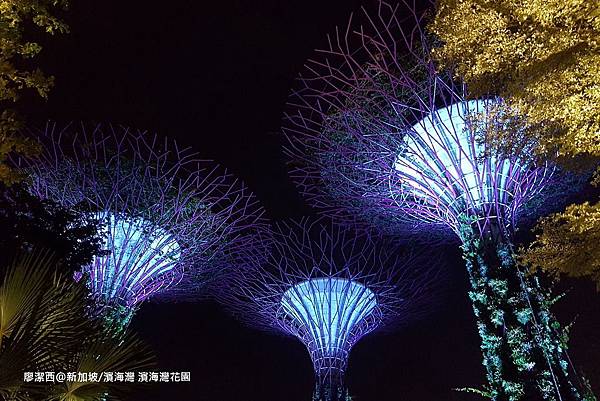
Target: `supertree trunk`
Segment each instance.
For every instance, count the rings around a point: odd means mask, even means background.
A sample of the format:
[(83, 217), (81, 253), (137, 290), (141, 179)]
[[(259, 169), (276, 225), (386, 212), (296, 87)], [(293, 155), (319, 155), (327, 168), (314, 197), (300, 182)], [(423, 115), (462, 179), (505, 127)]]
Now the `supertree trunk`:
[(465, 260), (471, 286), (469, 293), (477, 322), (489, 387), (486, 392), (493, 401), (515, 401), (519, 400), (536, 401), (571, 401), (591, 400), (596, 398), (582, 394), (578, 389), (582, 386), (574, 384), (567, 353), (566, 335), (549, 309), (552, 302), (549, 292), (543, 290), (537, 278), (525, 274), (517, 264), (510, 239), (500, 230), (491, 229), (482, 234), (473, 229), (469, 224), (465, 224), (461, 233), (463, 256)]
[(312, 401), (350, 401), (351, 399), (349, 395), (348, 390), (344, 383), (343, 377), (338, 377), (334, 379), (324, 380), (319, 380), (317, 377), (317, 382), (315, 388)]

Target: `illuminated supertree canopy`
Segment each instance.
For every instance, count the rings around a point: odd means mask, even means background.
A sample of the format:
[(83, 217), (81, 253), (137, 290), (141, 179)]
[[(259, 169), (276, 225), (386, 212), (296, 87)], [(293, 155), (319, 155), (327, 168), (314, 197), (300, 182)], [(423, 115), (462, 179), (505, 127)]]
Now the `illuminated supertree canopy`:
[(230, 288), (222, 294), (223, 300), (237, 317), (250, 325), (269, 331), (280, 332), (294, 336), (301, 340), (310, 353), (316, 377), (314, 400), (347, 400), (348, 394), (343, 380), (352, 346), (364, 336), (374, 330), (409, 322), (425, 315), (439, 296), (440, 267), (437, 258), (430, 255), (427, 261), (408, 252), (404, 253), (394, 246), (365, 232), (358, 233), (347, 229), (308, 220), (302, 221), (276, 225), (269, 237), (269, 256), (265, 259), (261, 254), (255, 262), (250, 257), (245, 269), (236, 270)]
[(484, 119), (488, 118), (488, 111), (498, 105), (498, 101), (470, 100), (459, 100), (452, 104), (429, 111), (424, 118), (411, 127), (398, 145), (399, 152), (390, 174), (392, 187), (391, 192), (396, 205), (415, 220), (447, 225), (458, 234), (462, 223), (474, 217), (480, 232), (485, 232), (491, 222), (497, 222), (503, 227), (512, 227), (520, 209), (534, 196), (540, 192), (552, 176), (552, 169), (545, 166), (532, 167), (516, 158), (502, 158), (489, 153), (484, 143), (478, 141), (477, 123), (469, 120), (474, 116)]
[[(452, 79), (450, 74), (438, 71), (432, 61), (430, 45), (436, 41), (420, 30), (421, 18), (410, 6), (402, 7), (380, 2), (378, 11), (371, 16), (365, 13), (364, 24), (353, 24), (329, 38), (330, 47), (318, 52), (318, 58), (309, 60), (298, 89), (292, 93), (284, 129), (289, 140), (286, 151), (294, 163), (292, 176), (312, 203), (332, 217), (357, 220), (394, 233), (416, 233), (422, 237), (446, 238), (452, 233), (460, 239), (471, 285), (469, 294), (477, 320), (489, 387), (485, 390), (493, 400), (582, 400), (588, 390), (577, 383), (566, 351), (567, 347), (562, 330), (550, 311), (550, 295), (534, 276), (526, 276), (516, 261), (513, 248), (514, 231), (519, 219), (535, 217), (554, 205), (571, 183), (551, 165), (530, 156), (532, 143), (525, 141), (526, 120), (513, 113), (500, 98), (471, 99), (466, 86)], [(489, 133), (499, 130), (508, 133), (512, 141), (509, 152), (489, 141)]]
[(167, 140), (160, 140), (155, 136), (121, 127), (91, 127), (70, 125), (60, 131), (50, 124), (38, 137), (44, 150), (35, 159), (19, 161), (31, 177), (30, 191), (41, 198), (54, 200), (66, 207), (80, 209), (97, 219), (105, 251), (75, 275), (77, 279), (85, 276), (101, 313), (111, 322), (123, 327), (128, 323), (140, 303), (150, 298), (173, 300), (187, 300), (203, 297), (205, 285), (236, 262), (240, 249), (245, 251), (254, 246), (257, 230), (264, 225), (261, 206), (243, 185), (211, 162), (198, 159), (196, 154)]

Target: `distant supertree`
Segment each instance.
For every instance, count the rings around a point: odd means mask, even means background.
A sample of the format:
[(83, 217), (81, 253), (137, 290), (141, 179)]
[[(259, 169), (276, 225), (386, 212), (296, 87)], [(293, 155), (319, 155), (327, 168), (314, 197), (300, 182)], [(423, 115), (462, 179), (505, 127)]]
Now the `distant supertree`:
[[(314, 205), (336, 218), (353, 219), (396, 233), (415, 233), (424, 238), (449, 238), (453, 233), (460, 239), (472, 288), (469, 293), (477, 320), (489, 387), (483, 391), (494, 400), (584, 400), (580, 384), (574, 382), (567, 353), (566, 336), (549, 310), (552, 300), (535, 277), (527, 276), (516, 262), (513, 247), (514, 230), (519, 219), (534, 217), (555, 203), (574, 182), (566, 183), (553, 167), (530, 157), (532, 143), (525, 140), (524, 132), (531, 127), (496, 97), (469, 100), (467, 88), (436, 68), (430, 57), (430, 45), (436, 41), (421, 30), (421, 16), (410, 6), (399, 8), (407, 18), (400, 21), (398, 7), (380, 1), (378, 13), (372, 17), (365, 13), (365, 25), (353, 25), (329, 38), (329, 49), (319, 51), (319, 59), (308, 61), (306, 73), (300, 78), (300, 87), (292, 95), (284, 129), (289, 141), (287, 152), (295, 163), (292, 175)], [(499, 146), (488, 141), (489, 133), (501, 129), (510, 143)]]
[(196, 154), (166, 139), (121, 127), (85, 126), (70, 125), (60, 131), (50, 124), (38, 137), (43, 149), (38, 158), (20, 161), (21, 166), (31, 176), (30, 191), (41, 198), (53, 200), (68, 208), (78, 208), (99, 221), (105, 252), (76, 274), (76, 279), (85, 276), (100, 313), (119, 329), (126, 326), (140, 303), (151, 297), (181, 300), (203, 296), (204, 285), (235, 261), (239, 251), (253, 246), (254, 230), (262, 225), (262, 210), (255, 199), (243, 185), (210, 162), (199, 160)]
[(334, 401), (350, 399), (344, 381), (349, 354), (353, 345), (368, 333), (392, 324), (397, 326), (423, 316), (439, 297), (440, 268), (438, 259), (430, 255), (427, 261), (410, 253), (402, 253), (395, 247), (371, 236), (366, 232), (358, 233), (347, 229), (308, 220), (275, 226), (268, 242), (270, 248), (266, 260), (260, 254), (255, 262), (247, 263), (245, 269), (237, 269), (231, 287), (223, 295), (224, 302), (243, 322), (268, 331), (282, 332), (297, 337), (308, 348), (317, 380), (312, 400), (319, 401)]

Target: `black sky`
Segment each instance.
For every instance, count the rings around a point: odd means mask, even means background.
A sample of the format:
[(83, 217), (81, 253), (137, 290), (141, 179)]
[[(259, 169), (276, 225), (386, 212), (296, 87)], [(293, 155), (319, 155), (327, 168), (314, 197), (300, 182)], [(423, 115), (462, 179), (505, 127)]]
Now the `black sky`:
[[(122, 124), (169, 136), (227, 167), (253, 189), (272, 218), (298, 217), (311, 212), (287, 177), (278, 133), (286, 100), (294, 79), (315, 48), (325, 46), (326, 34), (347, 21), (351, 12), (358, 12), (361, 5), (374, 6), (374, 0), (237, 1), (173, 0), (167, 2), (131, 0), (107, 0), (99, 1), (75, 1), (66, 17), (72, 33), (47, 41), (41, 60), (43, 69), (56, 77), (56, 86), (47, 102), (34, 102), (27, 114), (39, 123), (49, 118), (63, 123), (78, 120)], [(214, 303), (192, 304), (144, 304), (133, 325), (158, 353), (161, 371), (191, 371), (192, 384), (159, 384), (132, 396), (131, 400), (158, 401), (308, 401), (312, 387), (312, 370), (308, 354), (296, 339), (269, 335), (239, 325)], [(368, 336), (354, 347), (348, 372), (350, 389), (358, 401), (402, 401), (479, 400), (477, 396), (451, 390), (458, 387), (481, 387), (484, 376), (472, 312), (466, 296), (466, 278), (458, 251), (450, 251), (451, 291), (440, 310), (431, 319), (393, 334)], [(586, 370), (596, 388), (600, 385), (599, 355), (600, 297), (588, 282), (564, 283), (564, 289), (573, 288), (557, 309), (564, 322), (579, 316), (573, 332), (573, 359)]]

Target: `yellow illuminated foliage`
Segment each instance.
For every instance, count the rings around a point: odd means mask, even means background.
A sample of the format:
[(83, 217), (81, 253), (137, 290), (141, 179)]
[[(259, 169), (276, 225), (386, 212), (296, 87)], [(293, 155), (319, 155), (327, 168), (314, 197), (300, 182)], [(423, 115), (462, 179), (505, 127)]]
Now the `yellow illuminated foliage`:
[(579, 205), (571, 205), (562, 213), (552, 215), (543, 219), (539, 222), (538, 227), (542, 232), (537, 238), (532, 247), (526, 251), (523, 257), (525, 262), (529, 263), (535, 268), (540, 268), (555, 276), (566, 274), (573, 277), (590, 276), (596, 283), (597, 287), (600, 291), (600, 247), (596, 245), (600, 242), (600, 202), (593, 205), (586, 203)]
[(597, 1), (583, 0), (439, 0), (436, 15), (429, 29), (442, 41), (442, 46), (434, 50), (434, 57), (445, 67), (450, 67), (467, 83), (474, 94), (496, 93), (502, 96), (537, 128), (541, 153), (552, 151), (567, 156), (584, 152), (600, 156), (600, 8)]
[[(563, 162), (573, 156), (600, 156), (600, 6), (597, 1), (583, 0), (438, 0), (435, 18), (429, 26), (430, 31), (440, 40), (440, 46), (434, 50), (434, 56), (442, 68), (451, 68), (459, 78), (465, 81), (474, 95), (497, 94), (506, 100), (510, 108), (527, 119), (527, 128), (523, 133), (537, 145), (532, 148), (539, 157), (558, 156)], [(534, 244), (524, 252), (523, 259), (535, 267), (556, 276), (564, 273), (573, 276), (591, 276), (600, 285), (599, 263), (600, 257), (600, 203), (568, 206), (565, 212), (542, 219), (538, 225), (539, 234)], [(486, 139), (499, 145), (501, 151), (510, 151), (514, 145), (512, 137), (502, 131)], [(600, 181), (600, 169), (594, 181)]]
[(53, 84), (53, 77), (47, 76), (38, 68), (32, 67), (32, 60), (43, 48), (37, 43), (27, 40), (25, 27), (31, 24), (51, 35), (68, 31), (67, 26), (59, 19), (51, 14), (54, 9), (67, 7), (68, 0), (0, 0), (0, 107), (1, 111), (0, 116), (0, 181), (9, 184), (19, 180), (19, 176), (6, 164), (9, 153), (14, 152), (29, 154), (36, 152), (37, 148), (34, 143), (18, 136), (18, 132), (22, 125), (22, 120), (16, 111), (11, 109), (25, 90), (35, 90), (41, 97), (46, 98)]

